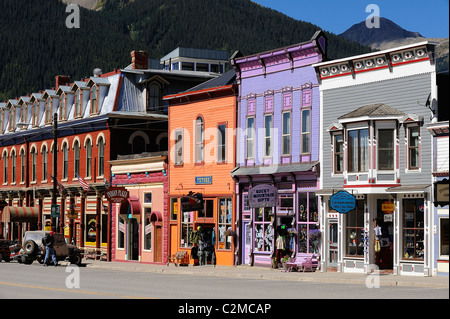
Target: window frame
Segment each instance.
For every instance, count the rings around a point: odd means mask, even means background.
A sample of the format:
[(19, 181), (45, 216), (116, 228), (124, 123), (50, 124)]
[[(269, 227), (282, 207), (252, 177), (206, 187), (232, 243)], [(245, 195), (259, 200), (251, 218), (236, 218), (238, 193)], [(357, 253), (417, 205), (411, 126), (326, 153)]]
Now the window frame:
[[(396, 147), (395, 143), (396, 137), (396, 129), (394, 128), (382, 127), (384, 128), (378, 128), (377, 131), (377, 170), (382, 171), (391, 171), (395, 170), (396, 154)], [(384, 132), (386, 131), (390, 131), (392, 132), (391, 147), (385, 146), (381, 144), (385, 142), (386, 141), (382, 141), (380, 132)], [(392, 153), (392, 161), (391, 159), (392, 166), (390, 167), (385, 167), (379, 164), (386, 162), (385, 159), (385, 155), (381, 156), (379, 152), (384, 152), (386, 151), (391, 151)], [(381, 162), (379, 161), (382, 160)]]
[[(309, 108), (305, 108), (301, 110), (301, 125), (301, 155), (306, 155), (311, 153), (311, 109)], [(307, 130), (305, 130), (304, 115), (306, 111), (308, 115), (307, 126)], [(307, 145), (307, 151), (305, 151), (305, 145)], [(305, 143), (305, 140), (307, 136), (307, 143)]]
[[(419, 171), (421, 168), (421, 134), (420, 126), (416, 124), (414, 125), (407, 125), (406, 127), (407, 141), (407, 155), (406, 153), (407, 161), (407, 170), (412, 171)], [(412, 136), (411, 137), (412, 130), (414, 130), (417, 129), (417, 146), (411, 146)], [(417, 161), (417, 166), (412, 166), (411, 163), (412, 159), (411, 152), (413, 149), (415, 153), (416, 151)]]
[(86, 148), (86, 162), (85, 160), (86, 165), (86, 169), (85, 176), (88, 178), (92, 177), (92, 147), (93, 149), (92, 142), (92, 141), (89, 137), (86, 141), (85, 150)]
[[(227, 137), (228, 139), (227, 132), (227, 122), (222, 122), (217, 124), (217, 163), (227, 163)], [(221, 127), (223, 127), (223, 129), (221, 132)]]
[[(246, 158), (249, 159), (254, 159), (255, 157), (255, 116), (248, 116), (246, 119)], [(252, 122), (251, 127), (250, 126), (250, 121)], [(249, 151), (250, 149), (251, 153)]]
[[(369, 171), (370, 167), (369, 168), (370, 152), (369, 142), (370, 136), (370, 131), (369, 127), (365, 127), (361, 128), (353, 129), (348, 129), (346, 134), (347, 138), (347, 169), (348, 173), (364, 173)], [(357, 141), (358, 145), (354, 147), (357, 151), (357, 169), (355, 170), (352, 169), (352, 155), (351, 157), (352, 151), (352, 145), (350, 142), (350, 133), (355, 132), (358, 132)], [(365, 162), (366, 162), (364, 166), (368, 168), (364, 171), (361, 167), (362, 162), (361, 145), (360, 143), (361, 139), (361, 131), (367, 131), (367, 144), (365, 148), (367, 151)]]
[[(292, 152), (291, 144), (292, 140), (291, 138), (292, 132), (292, 125), (291, 121), (292, 121), (291, 111), (289, 110), (287, 111), (283, 111), (282, 114), (282, 136), (281, 155), (284, 156), (290, 156)], [(286, 127), (285, 116), (287, 115), (289, 116), (288, 121), (288, 133), (286, 133)], [(288, 147), (288, 152), (285, 152), (285, 147)]]
[[(345, 142), (344, 141), (344, 135), (342, 131), (341, 131), (333, 134), (332, 133), (333, 143), (333, 173), (336, 174), (343, 174), (344, 170), (345, 157), (344, 154), (345, 153), (344, 146)], [(338, 170), (337, 167), (338, 160), (341, 160), (341, 170)], [(341, 151), (339, 153), (338, 151), (338, 143), (342, 145), (340, 147)], [(339, 138), (340, 136), (341, 140), (339, 143), (337, 140), (338, 136)]]
[[(175, 166), (179, 166), (183, 165), (183, 152), (184, 134), (184, 130), (182, 129), (176, 129), (175, 132), (175, 139), (174, 148), (175, 154), (174, 158), (175, 160), (174, 164)], [(177, 139), (180, 137), (180, 140)]]
[[(273, 156), (273, 127), (273, 113), (266, 113), (264, 116), (264, 157), (269, 158)], [(267, 121), (268, 118), (270, 118), (270, 127), (267, 127), (268, 124)], [(269, 153), (268, 151), (269, 148)]]
[(105, 142), (103, 136), (100, 136), (99, 140), (98, 141), (98, 147), (97, 145), (98, 151), (98, 173), (98, 177), (102, 177), (104, 176), (105, 160)]
[(42, 179), (43, 181), (47, 181), (48, 169), (48, 152), (47, 145), (43, 145), (41, 153), (42, 155)]
[(196, 117), (195, 124), (195, 164), (203, 164), (204, 162), (204, 149), (205, 137), (204, 139), (205, 129), (204, 131), (205, 125), (203, 117), (203, 116), (199, 115)]

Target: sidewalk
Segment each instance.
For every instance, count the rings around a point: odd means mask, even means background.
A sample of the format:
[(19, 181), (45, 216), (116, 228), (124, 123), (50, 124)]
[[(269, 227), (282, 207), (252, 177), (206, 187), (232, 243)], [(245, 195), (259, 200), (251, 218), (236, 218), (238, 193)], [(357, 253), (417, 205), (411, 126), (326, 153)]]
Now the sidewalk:
[(449, 288), (449, 277), (439, 276), (434, 277), (410, 276), (403, 276), (388, 274), (380, 274), (378, 279), (375, 275), (355, 274), (317, 271), (315, 272), (283, 272), (279, 269), (241, 265), (242, 266), (213, 266), (209, 265), (205, 266), (180, 266), (176, 267), (174, 264), (166, 265), (149, 264), (136, 262), (111, 262), (91, 260), (83, 260), (83, 264), (88, 268), (104, 269), (124, 271), (147, 272), (165, 274), (174, 274), (203, 276), (240, 278), (283, 281), (297, 281), (348, 284), (353, 284), (366, 285), (366, 281), (373, 285), (378, 284), (381, 286), (404, 286), (417, 287), (440, 288)]

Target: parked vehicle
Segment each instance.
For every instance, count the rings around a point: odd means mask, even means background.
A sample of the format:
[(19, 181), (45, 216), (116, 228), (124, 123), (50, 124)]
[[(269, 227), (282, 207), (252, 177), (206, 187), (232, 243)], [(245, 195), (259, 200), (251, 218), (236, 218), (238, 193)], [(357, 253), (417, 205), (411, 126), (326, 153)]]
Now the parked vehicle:
[(0, 263), (3, 259), (5, 262), (9, 262), (10, 260), (10, 251), (9, 247), (11, 242), (8, 240), (0, 239)]
[[(12, 258), (20, 263), (31, 264), (36, 260), (42, 264), (44, 261), (46, 248), (43, 244), (42, 239), (51, 232), (46, 231), (29, 231), (25, 233), (23, 241), (22, 247), (17, 255), (13, 256)], [(65, 242), (64, 235), (60, 233), (54, 233), (54, 248), (57, 261), (69, 260), (73, 264), (80, 265), (82, 260), (81, 250), (74, 245), (70, 245)]]

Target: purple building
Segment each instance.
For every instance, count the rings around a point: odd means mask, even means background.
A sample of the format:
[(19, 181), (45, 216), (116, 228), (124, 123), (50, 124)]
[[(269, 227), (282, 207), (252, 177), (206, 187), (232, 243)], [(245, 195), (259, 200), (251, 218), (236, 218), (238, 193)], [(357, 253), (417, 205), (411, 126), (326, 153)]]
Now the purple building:
[[(271, 257), (277, 255), (278, 262), (284, 254), (293, 255), (297, 253), (318, 253), (319, 208), (318, 198), (315, 193), (319, 188), (318, 178), (319, 174), (319, 89), (318, 80), (314, 68), (310, 65), (325, 60), (327, 38), (322, 31), (317, 31), (309, 41), (243, 57), (235, 54), (230, 61), (236, 71), (239, 88), (237, 123), (237, 141), (236, 168), (231, 172), (236, 182), (237, 205), (238, 247), (237, 255), (239, 263), (254, 265), (271, 265)], [(276, 207), (250, 208), (248, 197), (248, 190), (259, 184), (268, 184), (278, 187), (278, 202)]]

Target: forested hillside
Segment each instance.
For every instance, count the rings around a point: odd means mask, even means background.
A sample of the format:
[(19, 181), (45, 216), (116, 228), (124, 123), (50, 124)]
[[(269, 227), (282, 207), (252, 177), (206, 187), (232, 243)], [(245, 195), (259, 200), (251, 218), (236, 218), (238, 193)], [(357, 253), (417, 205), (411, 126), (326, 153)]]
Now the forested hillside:
[[(130, 63), (130, 51), (135, 49), (148, 50), (150, 57), (158, 59), (179, 46), (227, 50), (231, 53), (238, 49), (244, 54), (249, 54), (308, 40), (320, 26), (296, 20), (247, 0), (104, 0), (99, 3), (104, 6), (100, 11), (90, 11), (80, 7), (80, 28), (67, 28), (65, 22), (70, 13), (66, 13), (66, 5), (60, 0), (2, 0), (0, 14), (0, 38), (2, 47), (0, 57), (0, 101), (14, 98), (53, 86), (55, 76), (59, 74), (70, 75), (74, 80), (90, 76), (94, 68), (102, 68), (105, 72), (118, 68), (123, 68)], [(340, 38), (333, 34), (327, 33), (329, 41), (328, 58), (336, 58), (368, 52), (370, 48)]]

